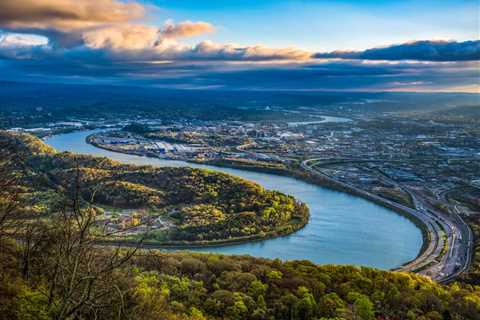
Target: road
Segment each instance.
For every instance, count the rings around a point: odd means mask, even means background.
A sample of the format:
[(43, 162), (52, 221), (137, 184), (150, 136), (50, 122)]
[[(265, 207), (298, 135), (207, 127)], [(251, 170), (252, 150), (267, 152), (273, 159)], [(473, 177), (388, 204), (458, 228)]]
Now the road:
[[(379, 174), (380, 178), (409, 194), (413, 202), (415, 209), (410, 208), (338, 180), (326, 174), (315, 168), (316, 163), (327, 159), (316, 158), (303, 161), (301, 167), (307, 171), (368, 199), (376, 201), (386, 206), (408, 214), (424, 225), (427, 244), (421, 254), (415, 259), (394, 270), (414, 272), (428, 276), (439, 282), (447, 283), (453, 280), (469, 268), (473, 249), (473, 234), (470, 228), (456, 212), (446, 215), (431, 206), (428, 201), (420, 196), (412, 190), (395, 181), (382, 173)], [(356, 162), (343, 159), (343, 163)], [(336, 158), (335, 162), (342, 161)]]
[[(387, 182), (399, 188), (409, 194), (417, 211), (422, 212), (436, 222), (440, 229), (437, 228), (440, 234), (446, 234), (446, 239), (439, 239), (437, 250), (432, 255), (429, 260), (433, 264), (419, 273), (429, 276), (438, 281), (444, 282), (454, 278), (467, 269), (470, 264), (471, 251), (473, 246), (473, 235), (469, 227), (457, 213), (453, 213), (447, 215), (431, 206), (428, 200), (419, 195), (407, 187), (401, 184), (380, 172), (381, 177)], [(443, 245), (446, 245), (447, 251), (442, 253)]]

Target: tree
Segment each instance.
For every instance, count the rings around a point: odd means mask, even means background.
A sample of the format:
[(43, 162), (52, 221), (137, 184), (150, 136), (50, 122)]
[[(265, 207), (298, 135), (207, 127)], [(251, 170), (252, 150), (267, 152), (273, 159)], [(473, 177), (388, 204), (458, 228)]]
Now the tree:
[(127, 125), (122, 129), (124, 131), (141, 134), (144, 134), (150, 131), (150, 129), (147, 125), (138, 123), (131, 123)]
[(296, 303), (295, 308), (295, 314), (298, 319), (305, 320), (312, 319), (316, 311), (317, 305), (313, 296), (306, 287), (298, 287), (297, 294), (301, 299)]
[(335, 317), (339, 315), (338, 310), (345, 308), (345, 302), (335, 293), (330, 293), (325, 295), (320, 299), (319, 304), (319, 311), (322, 316), (331, 317)]
[(160, 284), (160, 278), (158, 274), (154, 272), (145, 272), (141, 273), (136, 271), (135, 281), (135, 285), (131, 294), (135, 304), (132, 311), (132, 317), (140, 319), (155, 319), (164, 317), (166, 313), (168, 304), (167, 297), (169, 296), (169, 292), (168, 288), (162, 287)]
[[(54, 213), (52, 223), (45, 225), (42, 231), (35, 232), (44, 234), (43, 238), (37, 239), (42, 249), (41, 255), (36, 255), (33, 265), (28, 268), (28, 273), (45, 275), (40, 280), (42, 284), (38, 290), (45, 298), (46, 307), (52, 319), (59, 320), (76, 318), (85, 319), (98, 316), (107, 313), (119, 318), (123, 313), (123, 296), (127, 289), (120, 287), (117, 271), (131, 259), (138, 248), (128, 249), (104, 249), (98, 248), (98, 242), (105, 237), (94, 232), (93, 227), (95, 223), (95, 211), (88, 203), (84, 203), (80, 197), (79, 170), (77, 170), (77, 175), (72, 191), (66, 196), (64, 208), (58, 213)], [(26, 244), (23, 250), (30, 250)]]
[(24, 165), (24, 160), (21, 153), (17, 152), (16, 146), (11, 143), (10, 139), (5, 137), (4, 135), (0, 135), (0, 150), (1, 154), (0, 161), (0, 241), (4, 241), (9, 236), (13, 236), (20, 228), (22, 224), (22, 220), (18, 219), (21, 212), (21, 189), (19, 186), (19, 178), (25, 174), (27, 170)]
[(373, 304), (368, 297), (367, 297), (363, 295), (356, 299), (353, 305), (354, 317), (359, 320), (370, 320), (374, 319), (374, 309)]

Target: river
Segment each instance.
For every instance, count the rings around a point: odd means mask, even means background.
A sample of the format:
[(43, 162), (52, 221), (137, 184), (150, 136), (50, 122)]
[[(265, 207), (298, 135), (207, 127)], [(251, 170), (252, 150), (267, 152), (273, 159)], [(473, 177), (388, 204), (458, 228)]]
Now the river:
[(227, 168), (193, 164), (181, 161), (164, 160), (117, 153), (97, 148), (84, 142), (86, 137), (96, 131), (79, 131), (50, 137), (44, 141), (58, 150), (108, 157), (121, 162), (140, 165), (169, 166), (185, 166), (211, 169), (235, 175), (258, 183), (268, 189), (274, 189), (293, 196), (309, 205), (311, 215), (310, 220), (305, 228), (288, 236), (254, 242), (218, 247), (210, 247), (195, 249), (195, 251), (212, 252), (227, 254), (246, 254), (259, 257), (278, 258), (282, 260), (299, 259), (307, 259), (320, 264), (347, 264), (362, 265), (384, 269), (392, 269), (415, 258), (419, 252), (423, 243), (421, 231), (409, 220), (392, 211), (358, 197), (334, 191), (289, 177)]

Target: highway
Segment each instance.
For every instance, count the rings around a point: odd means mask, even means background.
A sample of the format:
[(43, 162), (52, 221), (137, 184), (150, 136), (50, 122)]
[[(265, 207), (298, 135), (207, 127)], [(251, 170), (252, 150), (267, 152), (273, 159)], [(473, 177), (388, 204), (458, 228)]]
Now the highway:
[[(425, 234), (427, 243), (424, 247), (422, 253), (415, 259), (394, 270), (413, 272), (428, 276), (434, 280), (443, 283), (447, 283), (453, 280), (469, 268), (473, 249), (473, 234), (471, 230), (458, 213), (454, 212), (447, 216), (434, 208), (424, 199), (411, 190), (402, 185), (380, 172), (379, 173), (380, 178), (391, 184), (396, 186), (409, 194), (413, 202), (415, 209), (410, 208), (390, 200), (338, 180), (316, 169), (315, 165), (320, 161), (326, 160), (331, 164), (331, 159), (314, 158), (303, 161), (300, 166), (310, 173), (318, 176), (336, 185), (366, 198), (380, 203), (387, 207), (403, 212), (411, 216), (424, 225)], [(341, 162), (346, 163), (359, 161), (335, 159), (335, 163)]]
[[(385, 176), (385, 180), (398, 187), (409, 194), (417, 211), (421, 212), (437, 224), (436, 232), (442, 236), (438, 243), (437, 248), (428, 260), (429, 267), (417, 273), (430, 276), (433, 279), (442, 282), (447, 282), (466, 270), (470, 264), (470, 260), (473, 243), (473, 235), (469, 227), (458, 214), (454, 213), (448, 216), (432, 207), (427, 200), (418, 195), (408, 188)], [(446, 253), (442, 250), (446, 246)], [(466, 266), (466, 268), (459, 268), (462, 266)], [(419, 269), (412, 269), (413, 272)]]

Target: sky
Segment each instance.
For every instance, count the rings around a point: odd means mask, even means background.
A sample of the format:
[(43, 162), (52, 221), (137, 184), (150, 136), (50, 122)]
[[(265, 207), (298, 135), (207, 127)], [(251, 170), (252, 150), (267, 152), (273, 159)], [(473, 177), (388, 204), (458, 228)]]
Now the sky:
[(391, 91), (448, 92), (480, 92), (480, 6), (478, 0), (407, 0), (403, 1), (383, 0), (335, 0), (331, 1), (315, 0), (131, 0), (1, 0), (0, 8), (0, 80), (45, 82), (103, 84), (125, 84), (179, 89), (220, 90)]
[(284, 0), (203, 1), (193, 0), (182, 1), (174, 0), (158, 0), (154, 2), (161, 8), (157, 20), (161, 19), (188, 20), (206, 20), (217, 26), (219, 30), (210, 38), (220, 42), (233, 42), (245, 45), (258, 43), (273, 47), (293, 46), (312, 51), (360, 50), (378, 46), (400, 43), (416, 40), (454, 40), (463, 41), (478, 38), (478, 1), (448, 0), (399, 1), (371, 0), (358, 1)]

